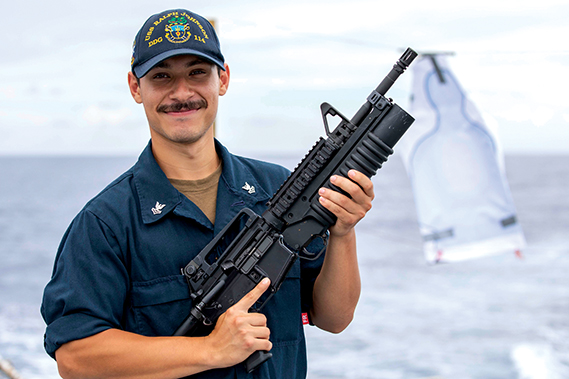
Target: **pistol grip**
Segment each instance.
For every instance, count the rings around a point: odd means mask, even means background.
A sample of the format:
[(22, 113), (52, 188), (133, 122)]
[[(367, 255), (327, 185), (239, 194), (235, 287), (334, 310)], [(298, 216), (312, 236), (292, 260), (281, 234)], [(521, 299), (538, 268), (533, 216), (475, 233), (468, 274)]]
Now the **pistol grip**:
[(267, 351), (263, 351), (259, 350), (260, 351), (256, 351), (248, 357), (245, 361), (245, 365), (247, 373), (250, 373), (263, 363), (272, 357), (272, 353), (271, 353)]

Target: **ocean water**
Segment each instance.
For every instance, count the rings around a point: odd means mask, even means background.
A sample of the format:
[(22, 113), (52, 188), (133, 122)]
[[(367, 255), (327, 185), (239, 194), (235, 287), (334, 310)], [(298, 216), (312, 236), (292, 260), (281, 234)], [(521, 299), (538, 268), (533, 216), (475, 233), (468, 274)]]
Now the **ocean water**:
[[(506, 156), (507, 175), (528, 244), (521, 258), (506, 254), (453, 264), (426, 265), (423, 255), (411, 190), (401, 162), (395, 155), (374, 178), (376, 196), (373, 209), (357, 228), (359, 258), (363, 285), (361, 297), (353, 323), (342, 334), (332, 335), (311, 327), (306, 327), (309, 359), (309, 379), (339, 378), (424, 379), (569, 379), (569, 160), (569, 156)], [(53, 261), (60, 239), (72, 218), (88, 200), (135, 162), (135, 157), (0, 157), (0, 356), (10, 360), (24, 378), (59, 378), (55, 363), (43, 350), (44, 325), (39, 313), (43, 287), (50, 278)], [(280, 163), (292, 169), (300, 159), (301, 155), (281, 157), (257, 157)]]

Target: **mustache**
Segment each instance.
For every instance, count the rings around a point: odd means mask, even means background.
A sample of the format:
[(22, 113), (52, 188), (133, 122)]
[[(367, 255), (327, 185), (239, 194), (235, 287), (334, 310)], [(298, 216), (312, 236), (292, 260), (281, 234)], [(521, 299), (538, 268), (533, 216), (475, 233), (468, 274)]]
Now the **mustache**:
[(178, 112), (198, 109), (201, 108), (207, 108), (209, 103), (204, 99), (195, 100), (183, 102), (179, 102), (171, 104), (164, 104), (157, 107), (157, 112)]

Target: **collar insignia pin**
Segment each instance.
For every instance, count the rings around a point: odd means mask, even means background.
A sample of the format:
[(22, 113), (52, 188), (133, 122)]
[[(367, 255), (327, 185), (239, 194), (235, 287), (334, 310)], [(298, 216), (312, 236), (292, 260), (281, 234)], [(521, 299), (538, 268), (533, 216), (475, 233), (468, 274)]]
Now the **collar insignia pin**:
[(151, 210), (154, 215), (157, 215), (162, 213), (162, 209), (167, 205), (163, 204), (160, 204), (157, 200), (155, 207), (154, 206)]
[(245, 181), (245, 185), (241, 188), (245, 190), (250, 194), (256, 193), (255, 192), (255, 188), (256, 187), (252, 186), (246, 182)]

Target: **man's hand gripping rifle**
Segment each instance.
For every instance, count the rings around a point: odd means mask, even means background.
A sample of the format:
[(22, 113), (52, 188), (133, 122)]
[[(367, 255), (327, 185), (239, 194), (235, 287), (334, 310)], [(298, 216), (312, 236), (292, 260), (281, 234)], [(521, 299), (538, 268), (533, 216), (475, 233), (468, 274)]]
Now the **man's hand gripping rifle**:
[[(372, 93), (350, 121), (326, 102), (321, 105), (322, 115), (328, 138), (320, 138), (267, 204), (267, 210), (260, 216), (248, 209), (243, 209), (182, 271), (188, 282), (193, 304), (189, 316), (173, 335), (180, 336), (193, 336), (207, 334), (220, 316), (249, 292), (266, 276), (271, 280), (270, 290), (256, 303), (255, 312), (259, 310), (281, 286), (289, 270), (297, 258), (316, 259), (320, 254), (310, 253), (306, 248), (315, 239), (327, 240), (327, 230), (336, 222), (336, 217), (319, 203), (318, 190), (323, 187), (341, 191), (330, 183), (329, 179), (333, 174), (348, 177), (348, 171), (353, 168), (369, 177), (373, 176), (392, 153), (392, 148), (415, 120), (408, 113), (384, 96), (395, 81), (418, 55), (413, 50), (407, 49), (378, 87)], [(272, 356), (269, 352), (257, 351), (245, 361), (249, 372)], [(333, 131), (328, 130), (328, 115), (341, 117), (341, 121)]]

